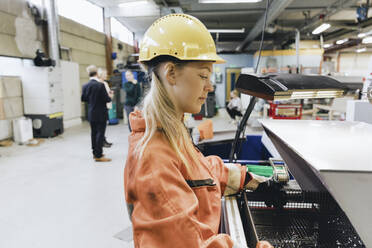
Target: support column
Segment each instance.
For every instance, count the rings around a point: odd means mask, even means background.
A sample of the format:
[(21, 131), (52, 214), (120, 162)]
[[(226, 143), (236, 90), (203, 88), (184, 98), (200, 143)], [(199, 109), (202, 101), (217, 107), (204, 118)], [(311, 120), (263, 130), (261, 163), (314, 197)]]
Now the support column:
[(113, 52), (112, 45), (111, 26), (110, 18), (104, 17), (104, 27), (105, 41), (106, 59), (106, 67), (108, 79), (112, 75), (113, 69), (112, 52)]

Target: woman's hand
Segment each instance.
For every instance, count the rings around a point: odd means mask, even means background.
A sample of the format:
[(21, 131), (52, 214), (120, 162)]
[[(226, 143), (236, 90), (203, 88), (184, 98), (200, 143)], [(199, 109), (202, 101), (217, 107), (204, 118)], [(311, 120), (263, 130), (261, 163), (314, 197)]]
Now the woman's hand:
[(265, 241), (259, 241), (256, 246), (256, 248), (274, 248), (269, 242)]

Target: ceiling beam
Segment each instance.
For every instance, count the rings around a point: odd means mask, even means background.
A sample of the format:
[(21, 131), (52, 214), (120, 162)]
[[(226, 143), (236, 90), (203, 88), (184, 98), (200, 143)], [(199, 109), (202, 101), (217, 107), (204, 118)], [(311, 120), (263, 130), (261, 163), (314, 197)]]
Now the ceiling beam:
[(333, 53), (333, 52), (345, 49), (352, 47), (354, 47), (358, 45), (362, 42), (362, 39), (350, 39), (350, 40), (344, 43), (339, 45), (335, 45), (330, 48), (326, 49), (324, 49), (324, 53), (326, 54)]
[[(293, 0), (275, 0), (270, 3), (268, 10), (266, 25), (270, 24), (273, 21), (282, 13), (287, 6), (291, 4)], [(265, 13), (264, 13), (251, 30), (250, 32), (244, 40), (243, 42), (238, 45), (236, 49), (237, 51), (241, 51), (262, 32), (263, 26), (264, 25)]]
[[(335, 3), (329, 6), (322, 11), (317, 15), (311, 18), (309, 22), (303, 26), (299, 28), (302, 31), (304, 31), (311, 28), (316, 25), (318, 25), (325, 20), (325, 19), (330, 17), (340, 11), (355, 4), (358, 0), (336, 0)], [(324, 15), (323, 19), (320, 18), (320, 15)]]
[[(237, 9), (210, 9), (200, 8), (198, 9), (189, 9), (188, 8), (187, 13), (193, 15), (193, 14), (204, 15), (217, 15), (229, 13), (238, 14), (260, 13), (261, 13), (266, 10), (264, 9), (266, 8), (251, 8), (247, 9), (243, 8)], [(313, 10), (322, 10), (326, 8), (322, 7), (315, 6), (313, 7), (288, 7), (284, 10), (287, 12), (293, 12), (306, 11), (310, 9)], [(354, 10), (356, 9), (347, 8), (343, 10)]]
[(369, 19), (359, 24), (355, 24), (355, 27), (358, 27), (358, 29), (342, 29), (335, 32), (333, 32), (324, 36), (324, 40), (328, 42), (332, 42), (336, 40), (347, 38), (349, 38), (353, 36), (355, 36), (359, 33), (363, 33), (370, 32), (372, 29), (372, 18), (369, 18)]

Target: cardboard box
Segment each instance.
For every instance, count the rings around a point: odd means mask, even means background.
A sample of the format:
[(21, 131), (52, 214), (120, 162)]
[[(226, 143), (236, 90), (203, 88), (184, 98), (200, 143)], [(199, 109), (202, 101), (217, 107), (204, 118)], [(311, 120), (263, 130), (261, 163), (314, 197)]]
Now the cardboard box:
[(23, 106), (23, 101), (22, 97), (13, 97), (9, 98), (0, 98), (0, 120), (12, 119), (15, 118), (20, 117), (24, 115)]
[(6, 139), (11, 138), (13, 134), (12, 131), (12, 124), (11, 126), (12, 121), (10, 120), (0, 120), (0, 140), (2, 140)]
[(1, 76), (0, 79), (0, 98), (18, 97), (22, 96), (22, 88), (21, 81), (20, 77), (15, 77)]

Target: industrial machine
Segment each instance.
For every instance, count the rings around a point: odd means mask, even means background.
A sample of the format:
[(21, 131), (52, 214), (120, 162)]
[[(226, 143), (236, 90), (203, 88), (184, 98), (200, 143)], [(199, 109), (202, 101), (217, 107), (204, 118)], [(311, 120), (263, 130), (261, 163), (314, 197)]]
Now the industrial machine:
[(205, 102), (202, 106), (201, 110), (199, 114), (203, 116), (204, 117), (211, 118), (215, 116), (216, 114), (216, 98), (214, 90), (213, 92), (208, 92), (207, 98)]
[[(369, 191), (372, 183), (372, 162), (367, 152), (372, 145), (372, 125), (366, 123), (350, 122), (329, 122), (282, 120), (263, 120), (262, 124), (266, 133), (284, 160), (294, 178), (281, 188), (266, 192), (243, 192), (239, 195), (226, 198), (224, 202), (224, 231), (230, 234), (241, 247), (255, 247), (256, 240), (267, 240), (277, 247), (369, 247), (372, 243), (371, 235), (372, 229), (372, 218), (369, 211), (372, 200)], [(358, 156), (349, 151), (351, 146), (360, 152)]]
[(61, 67), (38, 67), (29, 65), (31, 66), (25, 66), (22, 73), (22, 84), (23, 92), (24, 110), (25, 116), (26, 116), (32, 119), (34, 137), (53, 137), (62, 133), (63, 133), (63, 97), (62, 78)]
[[(221, 221), (221, 232), (228, 233), (239, 247), (256, 247), (256, 243), (260, 240), (266, 240), (276, 247), (372, 247), (372, 218), (369, 211), (372, 201), (369, 191), (372, 185), (372, 161), (368, 155), (372, 142), (372, 125), (360, 122), (332, 122), (289, 120), (262, 120), (262, 126), (285, 164), (277, 168), (273, 167), (273, 178), (276, 182), (275, 187), (270, 188), (264, 192), (255, 192), (245, 191), (237, 195), (226, 197), (223, 201)], [(237, 89), (253, 97), (235, 137), (239, 138), (251, 110), (254, 105), (255, 97), (260, 97), (268, 100), (283, 99), (293, 99), (339, 97), (343, 95), (345, 87), (336, 80), (327, 77), (317, 76), (289, 75), (271, 75), (263, 77), (242, 74), (237, 83)], [(237, 140), (235, 138), (228, 162), (233, 162), (239, 149)], [(287, 178), (285, 166), (287, 166), (291, 180), (277, 180), (281, 178)], [(358, 151), (357, 156), (352, 150)]]

